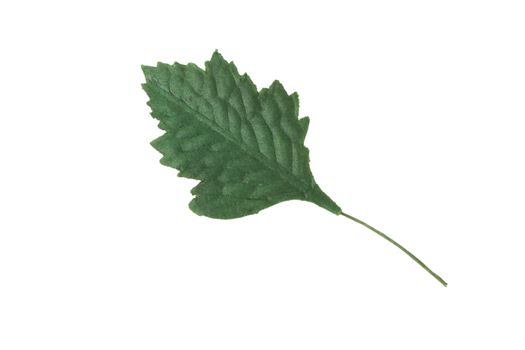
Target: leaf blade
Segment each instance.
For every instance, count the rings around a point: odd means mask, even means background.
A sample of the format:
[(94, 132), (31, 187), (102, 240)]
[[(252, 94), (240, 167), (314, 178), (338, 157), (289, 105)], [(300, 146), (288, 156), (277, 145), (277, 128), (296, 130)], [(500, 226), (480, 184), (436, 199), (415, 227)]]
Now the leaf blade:
[(189, 207), (197, 214), (218, 218), (234, 218), (252, 214), (285, 200), (297, 199), (311, 201), (339, 215), (341, 210), (317, 185), (310, 170), (308, 151), (304, 144), (309, 118), (298, 119), (298, 97), (296, 93), (289, 95), (279, 81), (274, 81), (271, 86), (258, 92), (256, 87), (246, 73), (240, 76), (233, 62), (228, 62), (216, 51), (202, 69), (193, 64), (184, 65), (177, 63), (170, 65), (160, 63), (155, 67), (143, 66), (146, 82), (143, 87), (150, 99), (148, 103), (152, 110), (152, 116), (160, 121), (159, 127), (167, 132), (151, 143), (163, 156), (160, 163), (180, 170), (179, 175), (203, 181), (191, 191), (195, 196)]

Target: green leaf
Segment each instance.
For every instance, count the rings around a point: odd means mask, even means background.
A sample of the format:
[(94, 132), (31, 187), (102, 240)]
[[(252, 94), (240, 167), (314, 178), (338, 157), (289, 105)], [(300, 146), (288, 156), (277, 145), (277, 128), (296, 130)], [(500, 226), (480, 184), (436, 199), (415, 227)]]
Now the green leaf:
[(204, 70), (193, 64), (184, 65), (177, 63), (170, 65), (159, 62), (156, 67), (142, 66), (147, 81), (143, 86), (150, 99), (151, 115), (159, 121), (159, 128), (166, 132), (151, 143), (162, 154), (161, 163), (179, 170), (179, 176), (195, 179), (201, 182), (191, 190), (194, 197), (189, 206), (196, 214), (221, 219), (236, 218), (252, 214), (283, 201), (295, 199), (312, 202), (337, 215), (341, 215), (366, 227), (397, 247), (446, 287), (446, 282), (409, 251), (385, 234), (361, 220), (343, 212), (340, 207), (325, 194), (316, 183), (309, 166), (309, 152), (304, 143), (309, 124), (308, 117), (298, 118), (299, 101), (296, 93), (289, 95), (279, 81), (274, 81), (270, 87), (259, 91), (246, 73), (240, 76), (233, 62), (227, 62), (216, 50), (210, 61), (206, 62)]
[(342, 210), (317, 185), (310, 169), (308, 149), (303, 145), (309, 124), (308, 117), (298, 118), (299, 101), (296, 93), (289, 95), (279, 81), (274, 81), (270, 87), (259, 91), (246, 74), (240, 75), (232, 62), (228, 62), (216, 51), (210, 61), (206, 62), (204, 70), (193, 64), (169, 64), (158, 63), (156, 67), (142, 66), (147, 81), (143, 86), (150, 99), (151, 115), (160, 121), (158, 127), (166, 132), (151, 143), (163, 155), (161, 163), (179, 170), (179, 176), (200, 180), (199, 184), (192, 189), (193, 198), (189, 207), (197, 214), (215, 218), (228, 219), (253, 214), (280, 202), (295, 199), (309, 201), (339, 215)]

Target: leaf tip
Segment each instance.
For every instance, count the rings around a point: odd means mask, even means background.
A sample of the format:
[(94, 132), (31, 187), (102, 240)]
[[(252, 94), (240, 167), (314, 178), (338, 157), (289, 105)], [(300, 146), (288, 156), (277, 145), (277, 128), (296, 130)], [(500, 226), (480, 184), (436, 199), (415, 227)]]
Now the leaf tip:
[(142, 72), (146, 75), (150, 72), (153, 67), (146, 65), (142, 64), (141, 67)]

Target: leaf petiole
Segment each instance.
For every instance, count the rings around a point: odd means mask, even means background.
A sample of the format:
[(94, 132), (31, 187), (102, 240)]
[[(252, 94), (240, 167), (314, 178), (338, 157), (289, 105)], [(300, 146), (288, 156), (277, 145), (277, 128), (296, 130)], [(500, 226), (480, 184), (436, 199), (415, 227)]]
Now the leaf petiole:
[(362, 225), (371, 230), (397, 247), (410, 257), (444, 286), (446, 287), (447, 283), (438, 275), (434, 272), (419, 259), (409, 251), (400, 244), (382, 232), (378, 230), (370, 225), (359, 219), (343, 212), (340, 213), (340, 214)]

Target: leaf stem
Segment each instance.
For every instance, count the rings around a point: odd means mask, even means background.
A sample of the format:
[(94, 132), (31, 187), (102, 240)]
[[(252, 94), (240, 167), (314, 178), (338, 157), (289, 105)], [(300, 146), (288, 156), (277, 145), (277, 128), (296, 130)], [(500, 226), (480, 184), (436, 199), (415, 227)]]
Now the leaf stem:
[(400, 244), (382, 232), (378, 230), (370, 225), (359, 219), (343, 212), (341, 212), (341, 216), (342, 215), (362, 225), (371, 230), (397, 247), (410, 257), (444, 286), (446, 287), (447, 283), (438, 275), (434, 272), (428, 267), (419, 259), (409, 251)]

